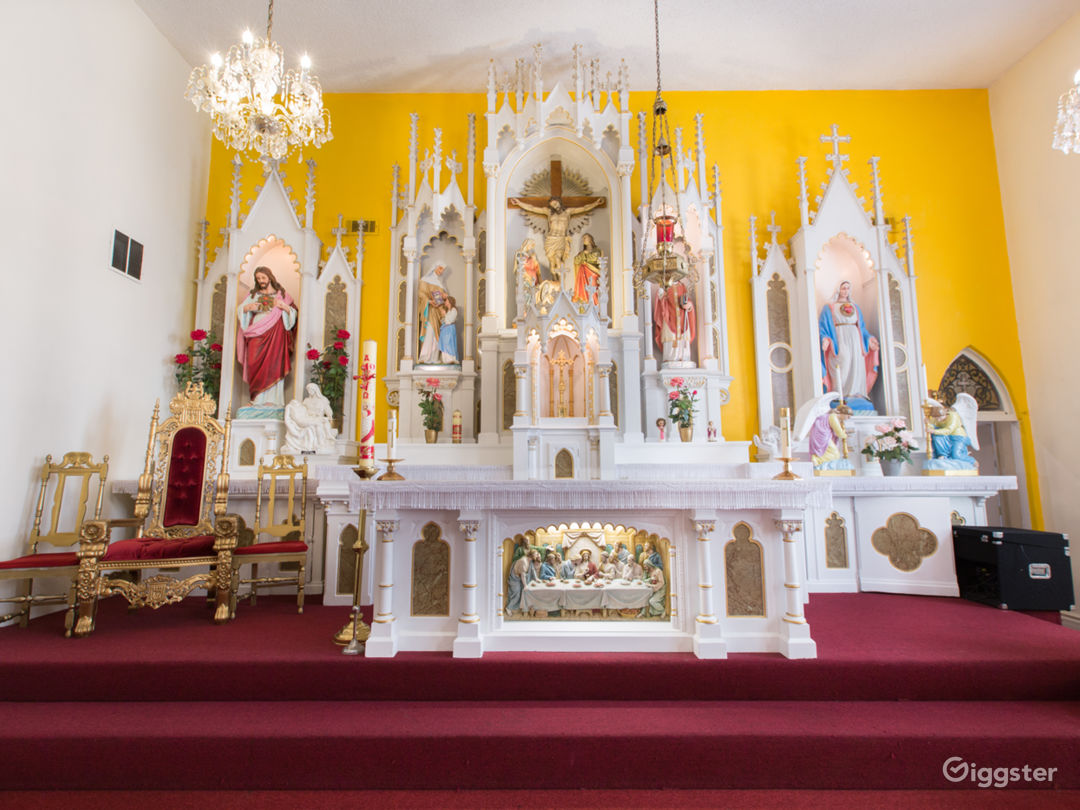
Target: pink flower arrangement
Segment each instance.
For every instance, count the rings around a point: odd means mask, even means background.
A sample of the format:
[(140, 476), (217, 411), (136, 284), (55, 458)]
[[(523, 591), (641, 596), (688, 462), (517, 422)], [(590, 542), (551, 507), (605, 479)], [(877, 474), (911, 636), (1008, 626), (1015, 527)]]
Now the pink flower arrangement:
[(861, 451), (868, 459), (875, 459), (893, 461), (911, 461), (910, 451), (918, 449), (918, 444), (903, 418), (896, 418), (888, 422), (875, 425), (875, 435), (868, 438)]
[(207, 331), (200, 329), (196, 329), (191, 332), (190, 336), (193, 341), (199, 341), (204, 340), (207, 336)]
[(673, 390), (669, 392), (669, 404), (668, 417), (676, 424), (681, 427), (688, 427), (692, 425), (698, 391), (690, 389), (682, 377), (673, 377), (667, 383)]

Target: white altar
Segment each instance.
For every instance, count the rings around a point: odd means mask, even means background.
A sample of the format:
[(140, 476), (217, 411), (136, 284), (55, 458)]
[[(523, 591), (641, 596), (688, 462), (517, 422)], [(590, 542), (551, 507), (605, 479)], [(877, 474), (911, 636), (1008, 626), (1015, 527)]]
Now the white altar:
[[(742, 480), (708, 481), (471, 481), (425, 480), (394, 482), (360, 481), (346, 468), (320, 470), (319, 497), (326, 506), (330, 532), (365, 510), (373, 564), (365, 566), (362, 600), (374, 599), (374, 621), (366, 655), (381, 658), (411, 650), (452, 650), (456, 657), (477, 657), (487, 650), (692, 652), (703, 658), (723, 658), (730, 652), (778, 652), (790, 658), (814, 657), (817, 651), (802, 610), (806, 599), (802, 530), (809, 511), (829, 505), (827, 481), (765, 482)], [(624, 535), (629, 529), (659, 538), (671, 608), (662, 619), (606, 621), (604, 614), (544, 621), (507, 617), (506, 541), (518, 534), (554, 526)], [(420, 547), (434, 543), (446, 544), (442, 567), (422, 563)], [(580, 598), (577, 610), (627, 608), (597, 593), (596, 606)], [(327, 580), (336, 579), (337, 555), (327, 555)], [(350, 596), (325, 593), (325, 603), (349, 604)]]

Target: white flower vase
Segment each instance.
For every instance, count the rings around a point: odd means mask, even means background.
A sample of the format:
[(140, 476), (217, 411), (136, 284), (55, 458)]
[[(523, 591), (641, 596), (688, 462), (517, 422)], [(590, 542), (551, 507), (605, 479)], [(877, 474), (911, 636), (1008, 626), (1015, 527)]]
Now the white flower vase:
[(902, 475), (903, 460), (898, 459), (894, 460), (886, 459), (882, 459), (880, 462), (881, 469), (884, 476), (889, 477), (898, 476)]

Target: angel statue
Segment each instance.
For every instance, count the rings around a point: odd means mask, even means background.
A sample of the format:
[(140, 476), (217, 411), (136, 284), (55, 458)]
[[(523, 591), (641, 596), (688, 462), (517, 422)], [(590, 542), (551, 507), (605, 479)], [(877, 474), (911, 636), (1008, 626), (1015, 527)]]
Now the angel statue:
[(763, 430), (761, 434), (753, 436), (753, 444), (757, 448), (759, 461), (764, 457), (771, 459), (780, 457), (779, 449), (781, 434), (779, 427), (775, 425), (770, 425)]
[(979, 449), (977, 434), (977, 401), (968, 393), (958, 393), (954, 405), (949, 409), (936, 399), (928, 398), (925, 408), (927, 412), (928, 431), (932, 456), (923, 465), (923, 471), (942, 471), (955, 474), (978, 474), (978, 462), (970, 453), (969, 448)]
[(854, 475), (854, 465), (847, 457), (847, 432), (845, 423), (852, 414), (852, 409), (842, 402), (836, 404), (841, 396), (836, 392), (830, 392), (802, 404), (796, 417), (795, 435), (797, 442), (809, 438), (809, 451), (816, 475)]

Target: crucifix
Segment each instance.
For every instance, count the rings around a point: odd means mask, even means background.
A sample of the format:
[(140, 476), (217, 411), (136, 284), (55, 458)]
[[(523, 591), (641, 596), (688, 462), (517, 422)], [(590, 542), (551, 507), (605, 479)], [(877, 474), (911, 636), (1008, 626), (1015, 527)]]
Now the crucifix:
[(773, 244), (777, 244), (777, 237), (781, 231), (781, 227), (777, 225), (775, 220), (776, 214), (773, 210), (770, 215), (770, 224), (765, 228), (771, 235), (771, 240)]
[(570, 249), (569, 227), (572, 216), (582, 214), (606, 204), (606, 199), (602, 197), (576, 196), (562, 197), (562, 167), (561, 160), (553, 158), (550, 164), (551, 197), (512, 197), (507, 200), (507, 208), (516, 208), (545, 217), (547, 221), (544, 248), (552, 275), (557, 279), (561, 278), (559, 271), (567, 267)]
[(832, 143), (833, 147), (833, 152), (826, 157), (833, 162), (834, 170), (839, 171), (842, 167), (842, 162), (849, 159), (849, 155), (844, 155), (839, 152), (839, 143), (848, 143), (852, 140), (850, 135), (840, 136), (838, 133), (838, 124), (831, 124), (831, 135), (821, 135), (819, 140), (823, 143)]

